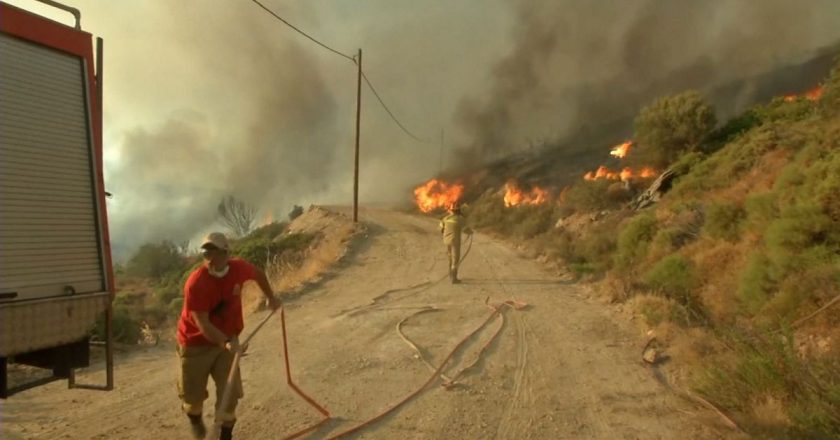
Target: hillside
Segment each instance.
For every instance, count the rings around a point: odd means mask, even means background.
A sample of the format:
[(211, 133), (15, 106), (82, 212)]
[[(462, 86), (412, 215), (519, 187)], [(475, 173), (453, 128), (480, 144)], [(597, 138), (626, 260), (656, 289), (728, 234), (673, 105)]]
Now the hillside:
[[(708, 400), (743, 429), (762, 438), (836, 438), (840, 433), (840, 320), (835, 308), (840, 290), (840, 64), (819, 88), (796, 96), (780, 96), (748, 110), (703, 132), (698, 141), (677, 143), (669, 151), (656, 144), (691, 122), (685, 111), (686, 94), (667, 97), (647, 107), (637, 119), (634, 137), (646, 137), (647, 143), (635, 142), (627, 157), (610, 163), (634, 165), (658, 159), (658, 169), (674, 176), (656, 204), (635, 211), (629, 204), (654, 179), (622, 178), (605, 168), (589, 180), (577, 178), (561, 191), (554, 189), (548, 203), (534, 197), (540, 187), (521, 184), (522, 204), (510, 203), (511, 190), (498, 184), (482, 191), (466, 191), (467, 210), (474, 227), (515, 240), (541, 259), (559, 264), (588, 282), (608, 301), (638, 316), (639, 325), (650, 334), (663, 362), (656, 366), (671, 382)], [(672, 133), (647, 130), (645, 117), (659, 111)], [(502, 183), (498, 172), (487, 172)]]

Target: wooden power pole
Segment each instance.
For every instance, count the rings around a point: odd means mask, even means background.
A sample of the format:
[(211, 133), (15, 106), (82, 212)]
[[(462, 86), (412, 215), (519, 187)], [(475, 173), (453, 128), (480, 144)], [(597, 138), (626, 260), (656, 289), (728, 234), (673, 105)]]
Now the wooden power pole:
[(353, 221), (358, 223), (358, 198), (359, 176), (359, 152), (360, 130), (360, 118), (361, 96), (362, 64), (362, 50), (359, 48), (357, 63), (358, 68), (357, 83), (357, 102), (356, 125), (355, 150), (354, 173), (353, 200)]

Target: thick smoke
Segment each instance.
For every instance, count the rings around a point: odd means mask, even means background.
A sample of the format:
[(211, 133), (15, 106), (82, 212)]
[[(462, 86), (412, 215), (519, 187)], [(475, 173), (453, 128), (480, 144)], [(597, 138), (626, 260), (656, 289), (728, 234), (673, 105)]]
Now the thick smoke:
[[(734, 81), (747, 79), (814, 55), (815, 51), (840, 40), (840, 2), (833, 0), (810, 0), (799, 2), (772, 0), (757, 2), (741, 0), (718, 0), (698, 2), (663, 0), (630, 0), (611, 3), (568, 0), (535, 1), (524, 0), (517, 3), (517, 21), (514, 31), (514, 49), (494, 67), (494, 83), (486, 97), (465, 99), (459, 107), (457, 118), (464, 130), (462, 156), (470, 161), (494, 159), (536, 145), (571, 137), (576, 133), (596, 131), (617, 121), (623, 121), (614, 136), (627, 136), (630, 128), (626, 121), (642, 106), (659, 96), (694, 88), (709, 93)], [(711, 96), (722, 115), (741, 110), (759, 97), (748, 81), (725, 96)]]
[(109, 169), (107, 187), (113, 194), (111, 223), (120, 249), (128, 251), (145, 242), (168, 239), (180, 242), (197, 236), (214, 226), (216, 206), (223, 196), (231, 195), (260, 209), (259, 222), (271, 217), (282, 219), (293, 205), (329, 192), (334, 165), (340, 157), (336, 148), (336, 106), (310, 54), (292, 41), (277, 39), (276, 28), (270, 28), (253, 8), (198, 9), (184, 3), (170, 4), (158, 28), (166, 38), (166, 47), (156, 47), (148, 52), (149, 61), (178, 72), (177, 77), (155, 83), (146, 81), (145, 86), (170, 91), (173, 97), (198, 97), (180, 102), (161, 102), (159, 107), (179, 109), (159, 115), (162, 122), (155, 127), (131, 129), (120, 138), (119, 160)]

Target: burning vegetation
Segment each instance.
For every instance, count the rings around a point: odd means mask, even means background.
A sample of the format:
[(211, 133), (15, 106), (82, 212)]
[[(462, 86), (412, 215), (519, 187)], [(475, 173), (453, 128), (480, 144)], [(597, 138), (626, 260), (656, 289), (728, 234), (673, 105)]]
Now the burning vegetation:
[[(603, 179), (608, 180), (618, 180), (623, 182), (627, 182), (633, 179), (648, 179), (656, 176), (657, 172), (653, 167), (645, 167), (635, 170), (629, 167), (625, 167), (618, 171), (613, 171), (605, 166), (599, 166), (598, 170), (588, 172), (584, 174), (584, 180), (591, 181)], [(627, 156), (634, 144), (634, 141), (626, 141), (611, 148), (609, 155), (623, 160)]]
[(464, 188), (462, 184), (451, 184), (438, 179), (431, 179), (424, 184), (415, 188), (414, 192), (416, 204), (421, 211), (425, 213), (431, 212), (437, 209), (445, 209), (460, 201), (463, 194)]
[[(683, 386), (691, 386), (748, 432), (759, 434), (784, 430), (797, 438), (836, 438), (840, 437), (838, 371), (840, 323), (829, 307), (840, 303), (840, 242), (824, 238), (840, 236), (840, 151), (837, 140), (840, 127), (840, 64), (825, 84), (797, 95), (781, 96), (718, 125), (713, 108), (696, 91), (660, 98), (644, 108), (635, 120), (633, 138), (611, 147), (608, 154), (622, 166), (604, 164), (566, 188), (530, 186), (510, 178), (500, 191), (485, 191), (469, 206), (468, 217), (473, 228), (515, 239), (535, 255), (557, 263), (578, 276), (605, 280), (599, 285), (611, 301), (626, 303), (651, 330), (671, 335), (670, 345), (685, 355), (673, 361), (689, 375)], [(659, 176), (673, 179), (652, 208), (619, 209), (639, 197), (640, 181)], [(754, 416), (768, 397), (779, 403), (779, 423), (768, 428)], [(445, 192), (450, 186), (431, 180), (417, 190)], [(425, 203), (418, 197), (418, 207), (425, 212), (446, 202)], [(745, 338), (740, 335), (768, 335), (772, 332), (780, 338)], [(764, 375), (758, 383), (742, 372)], [(823, 384), (821, 388), (801, 384)]]
[(548, 190), (533, 185), (529, 191), (525, 191), (513, 180), (509, 180), (505, 185), (504, 203), (506, 207), (509, 207), (523, 205), (540, 205), (547, 202), (550, 194)]
[(798, 95), (794, 94), (784, 95), (783, 99), (788, 102), (794, 101), (800, 98), (803, 98), (810, 101), (815, 101), (819, 100), (822, 96), (823, 92), (823, 86), (817, 86), (803, 93)]

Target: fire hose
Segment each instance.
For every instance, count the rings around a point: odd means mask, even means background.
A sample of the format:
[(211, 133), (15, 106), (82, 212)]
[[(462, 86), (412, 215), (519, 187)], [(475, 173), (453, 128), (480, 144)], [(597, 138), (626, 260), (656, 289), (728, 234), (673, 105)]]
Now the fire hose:
[[(492, 311), (483, 322), (461, 340), (449, 353), (424, 384), (416, 390), (375, 416), (353, 427), (327, 438), (331, 440), (339, 439), (365, 428), (378, 421), (399, 408), (425, 390), (438, 378), (455, 353), (459, 351), (463, 345), (483, 329), (484, 329), (493, 318), (503, 314), (504, 308), (512, 308), (518, 310), (527, 306), (527, 304), (515, 301), (505, 301), (499, 304), (491, 305), (488, 298), (485, 303)], [(502, 326), (500, 326), (489, 341), (482, 347), (478, 355), (479, 358), (499, 333)], [(453, 376), (453, 380), (458, 378), (461, 374), (477, 363), (477, 360), (475, 360), (464, 368), (459, 371)], [(423, 309), (426, 311), (433, 309)], [(412, 342), (412, 346), (416, 347)]]
[[(505, 301), (495, 305), (490, 305), (488, 297), (484, 302), (492, 311), (482, 323), (460, 341), (449, 353), (437, 368), (433, 367), (416, 345), (402, 333), (401, 327), (405, 321), (421, 313), (442, 310), (431, 307), (412, 314), (398, 323), (397, 330), (401, 338), (413, 348), (419, 357), (433, 372), (429, 379), (418, 389), (375, 416), (353, 427), (332, 436), (328, 440), (338, 439), (358, 431), (380, 420), (412, 399), (426, 389), (439, 377), (443, 378), (443, 386), (448, 389), (457, 384), (457, 379), (464, 373), (475, 365), (499, 334), (504, 324), (504, 317), (503, 308), (508, 307), (518, 310), (527, 305), (523, 303), (514, 301)], [(474, 359), (466, 366), (455, 373), (451, 378), (441, 373), (457, 351), (469, 340), (484, 328), (495, 317), (499, 317), (500, 324), (490, 339), (483, 345)], [(287, 335), (284, 309), (280, 307), (281, 324), (282, 328), (284, 361), (287, 383), (293, 390), (311, 406), (324, 416), (321, 420), (286, 436), (283, 440), (291, 440), (311, 432), (330, 420), (331, 416), (328, 410), (304, 393), (292, 380), (288, 350)], [(232, 394), (234, 380), (238, 371), (243, 352), (242, 348), (235, 352), (219, 408), (226, 408)], [(276, 312), (272, 310), (242, 342), (240, 347), (246, 347), (250, 341)], [(222, 424), (221, 420), (216, 420), (212, 433), (212, 438), (218, 437)], [(464, 261), (471, 249), (474, 235), (470, 234), (470, 239), (467, 249), (459, 260), (459, 264)], [(433, 284), (437, 283), (446, 278), (445, 276)]]
[[(283, 341), (283, 351), (287, 384), (297, 394), (311, 406), (324, 416), (322, 420), (312, 425), (303, 428), (285, 437), (284, 440), (290, 440), (299, 437), (316, 429), (331, 418), (330, 413), (321, 405), (320, 405), (302, 391), (293, 381), (291, 376), (285, 320), (285, 315), (284, 308), (279, 308), (280, 312)], [(239, 363), (243, 354), (242, 348), (235, 352), (219, 408), (226, 408), (232, 395), (233, 383), (239, 368)], [(248, 343), (271, 317), (275, 314), (276, 310), (272, 310), (257, 326), (240, 345), (240, 347), (247, 347)], [(210, 438), (218, 438), (221, 429), (222, 421), (216, 420), (212, 433)]]

